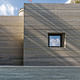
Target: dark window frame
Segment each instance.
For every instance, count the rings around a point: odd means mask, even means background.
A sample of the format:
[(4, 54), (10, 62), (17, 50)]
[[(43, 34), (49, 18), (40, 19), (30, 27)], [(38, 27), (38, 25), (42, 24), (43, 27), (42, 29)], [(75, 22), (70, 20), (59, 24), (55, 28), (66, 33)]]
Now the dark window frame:
[[(63, 37), (65, 37), (65, 33), (48, 33), (48, 47), (64, 47), (64, 41)], [(50, 46), (50, 36), (60, 36), (60, 46)]]

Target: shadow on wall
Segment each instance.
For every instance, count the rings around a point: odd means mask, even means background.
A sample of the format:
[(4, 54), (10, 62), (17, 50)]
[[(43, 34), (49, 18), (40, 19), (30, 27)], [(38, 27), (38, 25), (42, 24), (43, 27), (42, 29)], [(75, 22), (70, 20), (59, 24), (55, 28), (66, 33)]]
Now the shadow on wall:
[[(12, 26), (8, 25), (3, 25), (0, 23), (0, 65), (15, 65), (13, 66), (19, 65), (23, 65), (23, 47), (22, 49), (23, 45), (22, 39), (19, 39), (22, 37), (18, 34), (20, 33), (20, 34), (22, 33), (17, 30), (21, 27), (18, 28), (18, 26), (10, 25)], [(6, 16), (5, 18), (7, 18)], [(5, 22), (3, 23), (5, 24)]]
[[(33, 66), (80, 66), (80, 44), (78, 44), (80, 41), (80, 37), (79, 39), (80, 33), (79, 35), (80, 31), (79, 29), (76, 29), (72, 27), (74, 26), (68, 23), (68, 22), (64, 20), (59, 16), (49, 10), (48, 10), (43, 6), (40, 4), (32, 4), (27, 6), (27, 10), (25, 7), (25, 13), (30, 14), (26, 16), (25, 17), (25, 27), (24, 32), (25, 30), (24, 35), (25, 33), (24, 39), (25, 43), (24, 41), (24, 65)], [(51, 32), (49, 33), (54, 32), (64, 32), (66, 35), (66, 39), (67, 43), (66, 48), (49, 48), (48, 45), (48, 33)], [(34, 20), (38, 21), (43, 27), (40, 26), (39, 24), (35, 23), (35, 25), (31, 24), (33, 22), (31, 21), (28, 25), (28, 21), (27, 16), (32, 16), (29, 18), (34, 18)], [(27, 27), (31, 27), (31, 29), (29, 28)], [(45, 28), (42, 28), (44, 27), (45, 25)], [(35, 8), (34, 10), (32, 9)], [(41, 9), (43, 10), (38, 10)], [(41, 27), (41, 29), (39, 28)]]

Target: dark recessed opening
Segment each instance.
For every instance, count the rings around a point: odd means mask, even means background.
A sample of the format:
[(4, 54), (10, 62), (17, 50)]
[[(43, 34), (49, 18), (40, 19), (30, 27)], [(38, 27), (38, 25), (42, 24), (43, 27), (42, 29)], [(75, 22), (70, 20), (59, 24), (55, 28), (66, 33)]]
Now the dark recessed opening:
[(64, 47), (65, 39), (65, 33), (48, 33), (48, 46), (51, 47)]

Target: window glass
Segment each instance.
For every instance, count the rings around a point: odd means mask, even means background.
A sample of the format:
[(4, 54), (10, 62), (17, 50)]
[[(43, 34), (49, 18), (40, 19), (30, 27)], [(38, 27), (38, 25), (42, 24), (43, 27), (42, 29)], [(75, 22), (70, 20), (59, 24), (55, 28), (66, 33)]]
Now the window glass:
[(62, 46), (61, 45), (61, 36), (59, 35), (53, 35), (49, 36), (49, 46), (58, 47)]

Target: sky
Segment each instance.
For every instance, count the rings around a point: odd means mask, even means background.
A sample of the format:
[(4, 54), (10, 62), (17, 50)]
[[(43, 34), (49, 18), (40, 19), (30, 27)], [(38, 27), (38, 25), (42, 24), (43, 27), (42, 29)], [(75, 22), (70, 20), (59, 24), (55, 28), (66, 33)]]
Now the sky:
[(60, 36), (49, 36), (49, 41), (50, 39), (49, 43), (50, 41), (49, 45), (50, 44), (49, 46), (60, 46)]
[(68, 0), (32, 0), (32, 2), (31, 2), (28, 0), (0, 0), (0, 16), (17, 16), (18, 15), (18, 11), (21, 10), (19, 9), (24, 7), (24, 3), (64, 3)]

